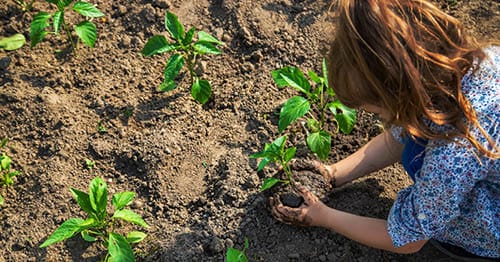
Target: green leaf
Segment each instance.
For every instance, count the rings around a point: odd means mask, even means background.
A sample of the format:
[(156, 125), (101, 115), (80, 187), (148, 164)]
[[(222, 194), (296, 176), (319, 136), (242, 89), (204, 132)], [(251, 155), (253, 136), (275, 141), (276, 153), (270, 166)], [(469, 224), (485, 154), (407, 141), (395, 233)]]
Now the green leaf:
[(57, 34), (58, 34), (60, 28), (63, 23), (64, 19), (64, 12), (62, 11), (57, 11), (54, 13), (53, 20), (54, 33)]
[(269, 149), (269, 150), (274, 151), (275, 151), (281, 155), (284, 151), (285, 144), (288, 136), (284, 135), (280, 137), (279, 137), (273, 141)]
[(290, 147), (292, 148), (288, 148), (285, 152), (284, 157), (284, 162), (287, 163), (292, 159), (294, 158), (296, 151), (296, 147)]
[(193, 48), (197, 53), (202, 54), (221, 54), (221, 51), (215, 47), (212, 43), (204, 41), (197, 41), (193, 46)]
[(202, 104), (205, 104), (209, 99), (211, 95), (211, 88), (210, 84), (207, 80), (196, 78), (192, 86), (191, 93), (193, 98), (197, 101)]
[(293, 67), (284, 67), (284, 68), (272, 71), (272, 76), (279, 88), (280, 87), (285, 87), (289, 86), (292, 87), (300, 92), (304, 93), (309, 96), (311, 87), (309, 82), (300, 69)]
[(95, 42), (97, 37), (97, 31), (96, 27), (92, 22), (88, 21), (83, 21), (75, 26), (75, 31), (78, 36), (82, 41), (83, 43), (92, 48), (95, 46)]
[(165, 23), (167, 31), (169, 32), (172, 37), (173, 38), (179, 41), (182, 41), (185, 37), (184, 28), (182, 24), (179, 21), (178, 17), (174, 14), (170, 12), (167, 12), (165, 18)]
[(320, 77), (313, 71), (309, 71), (308, 74), (311, 80), (315, 82), (317, 84), (321, 84), (323, 82), (321, 78), (322, 77)]
[(178, 54), (173, 54), (168, 60), (165, 68), (164, 73), (165, 80), (174, 80), (177, 76), (182, 68), (184, 64), (184, 58), (182, 55)]
[(172, 51), (178, 49), (178, 45), (170, 44), (168, 42), (165, 36), (161, 35), (155, 35), (149, 39), (145, 46), (141, 51), (142, 54), (146, 56), (151, 56), (156, 54), (160, 54), (166, 52)]
[(0, 194), (0, 205), (1, 207), (4, 203), (4, 199)]
[(68, 6), (69, 6), (69, 4), (74, 0), (57, 0), (56, 2), (56, 6), (57, 5), (59, 10), (61, 11)]
[(322, 63), (322, 67), (323, 79), (327, 86), (328, 88), (328, 73), (326, 60), (327, 59), (323, 58)]
[(107, 194), (108, 196), (107, 188), (107, 184), (99, 177), (95, 177), (91, 182), (89, 188), (89, 193), (91, 206), (94, 211), (98, 214), (101, 214), (106, 212), (107, 200)]
[(318, 132), (319, 132), (321, 128), (320, 127), (320, 122), (313, 118), (308, 118), (307, 121), (307, 125), (308, 127), (313, 133)]
[(226, 253), (226, 262), (246, 262), (248, 261), (246, 256), (244, 252), (234, 248), (230, 247), (229, 247)]
[(165, 79), (160, 85), (158, 88), (158, 91), (165, 92), (169, 91), (174, 90), (177, 86), (174, 80), (169, 79)]
[(356, 110), (350, 108), (344, 105), (339, 101), (341, 100), (336, 99), (328, 105), (328, 106), (330, 110), (334, 115), (340, 129), (342, 133), (347, 134), (349, 134), (352, 130), (357, 120), (356, 111)]
[(272, 187), (277, 184), (280, 180), (276, 178), (272, 177), (270, 178), (266, 178), (263, 183), (260, 190), (263, 191), (264, 191)]
[(88, 230), (83, 230), (81, 233), (82, 238), (86, 241), (89, 242), (95, 242), (97, 239), (97, 237), (91, 235)]
[(280, 113), (278, 126), (279, 128), (279, 133), (283, 132), (288, 126), (299, 118), (303, 116), (308, 112), (310, 108), (310, 104), (308, 100), (300, 96), (296, 96), (289, 99), (284, 105), (281, 109)]
[(80, 1), (78, 2), (76, 2), (73, 6), (73, 10), (82, 15), (88, 17), (94, 17), (92, 18), (104, 16), (104, 14), (98, 9), (93, 5), (89, 3)]
[[(11, 36), (3, 38), (0, 39), (0, 48), (5, 50), (8, 51), (12, 51), (21, 48), (26, 42), (26, 40), (23, 34), (15, 34)], [(2, 146), (0, 146), (0, 147), (4, 147)]]
[(121, 209), (123, 210), (118, 210), (114, 212), (113, 218), (121, 219), (122, 220), (133, 223), (140, 226), (147, 228), (149, 227), (139, 214), (127, 209)]
[(0, 142), (0, 148), (2, 148), (6, 146), (8, 142), (8, 137), (4, 137)]
[(51, 15), (45, 12), (38, 12), (33, 18), (33, 20), (30, 25), (30, 36), (31, 42), (30, 46), (33, 47), (43, 40), (47, 33), (44, 29), (49, 26), (48, 20), (51, 18)]
[(95, 218), (89, 217), (91, 218), (88, 218), (81, 223), (80, 222), (80, 227), (83, 229), (85, 229), (97, 226), (99, 223)]
[(265, 166), (267, 166), (267, 164), (268, 164), (272, 161), (268, 158), (263, 158), (260, 162), (258, 166), (257, 172), (258, 172), (262, 171)]
[(122, 235), (113, 232), (109, 234), (108, 247), (108, 251), (113, 261), (125, 262), (129, 262), (135, 261), (135, 258), (132, 249), (130, 245), (127, 241)]
[(195, 31), (196, 30), (195, 27), (191, 27), (189, 31), (187, 32), (185, 37), (182, 41), (182, 44), (186, 46), (188, 45), (192, 42)]
[(208, 33), (203, 31), (199, 31), (198, 34), (198, 41), (212, 43), (218, 45), (224, 45), (224, 43), (220, 41), (216, 38)]
[(135, 196), (135, 193), (133, 192), (119, 192), (121, 193), (114, 194), (112, 198), (112, 203), (116, 210), (119, 210), (128, 205), (131, 203)]
[(40, 245), (40, 249), (48, 246), (65, 240), (72, 237), (75, 233), (79, 232), (81, 229), (80, 224), (85, 220), (83, 220), (79, 218), (71, 218), (66, 221), (53, 232), (45, 242)]
[(327, 159), (331, 148), (331, 135), (327, 132), (323, 130), (319, 131), (321, 132), (311, 133), (307, 138), (307, 143), (312, 152), (316, 153), (320, 159), (325, 160)]
[(126, 239), (128, 243), (137, 243), (142, 241), (148, 235), (144, 233), (139, 231), (131, 231), (126, 235)]
[(4, 153), (0, 157), (0, 165), (1, 169), (0, 170), (10, 170), (11, 162), (12, 162), (11, 158)]
[(72, 192), (73, 196), (76, 200), (79, 205), (86, 213), (95, 215), (95, 213), (90, 201), (90, 195), (85, 192), (83, 192), (73, 188), (71, 188), (70, 191)]

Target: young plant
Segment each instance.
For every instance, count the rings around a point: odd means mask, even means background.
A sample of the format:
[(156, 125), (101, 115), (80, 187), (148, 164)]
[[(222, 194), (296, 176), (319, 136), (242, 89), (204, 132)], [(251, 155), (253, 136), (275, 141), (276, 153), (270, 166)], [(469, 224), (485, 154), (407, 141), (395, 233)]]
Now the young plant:
[(274, 177), (266, 178), (263, 183), (261, 187), (261, 191), (267, 190), (275, 185), (280, 182), (285, 184), (289, 184), (294, 182), (292, 173), (289, 164), (290, 160), (294, 158), (296, 151), (296, 147), (285, 148), (287, 137), (285, 136), (281, 136), (275, 140), (270, 144), (266, 143), (263, 151), (250, 155), (250, 158), (262, 158), (258, 166), (258, 172), (262, 170), (266, 166), (271, 163), (275, 163), (281, 166), (283, 170), (286, 175), (286, 179), (282, 180)]
[(247, 257), (245, 253), (249, 246), (249, 243), (247, 238), (245, 238), (244, 246), (243, 250), (236, 249), (231, 247), (229, 247), (226, 253), (226, 262), (246, 262), (248, 261)]
[[(14, 184), (14, 180), (13, 178), (21, 173), (20, 171), (15, 171), (11, 170), (11, 166), (12, 160), (6, 153), (2, 153), (0, 156), (0, 186), (6, 186), (8, 187), (13, 185)], [(1, 140), (0, 144), (0, 148), (1, 148), (7, 145), (8, 140), (6, 137)], [(4, 204), (4, 199), (0, 194), (0, 206)]]
[(14, 0), (14, 1), (17, 5), (21, 7), (21, 9), (23, 12), (30, 11), (32, 9), (33, 3), (36, 1), (34, 0)]
[(85, 165), (87, 169), (92, 171), (94, 169), (95, 165), (95, 161), (93, 161), (89, 159), (85, 159)]
[(300, 118), (305, 118), (309, 132), (306, 141), (308, 146), (312, 152), (316, 154), (319, 158), (324, 160), (328, 158), (330, 151), (332, 134), (326, 128), (328, 111), (333, 114), (333, 118), (337, 125), (336, 134), (339, 130), (346, 134), (351, 132), (356, 121), (356, 114), (355, 110), (349, 108), (344, 105), (337, 99), (333, 90), (328, 84), (326, 63), (323, 59), (322, 68), (322, 76), (317, 75), (315, 72), (309, 70), (308, 75), (314, 84), (312, 85), (301, 70), (295, 67), (285, 67), (272, 72), (272, 76), (275, 82), (280, 88), (291, 87), (301, 93), (301, 96), (294, 96), (286, 101), (280, 112), (278, 126), (280, 134), (291, 124)]
[(24, 35), (20, 34), (15, 34), (9, 37), (0, 38), (0, 49), (6, 50), (7, 51), (11, 51), (16, 50), (20, 48), (24, 45), (26, 41)]
[(79, 232), (83, 239), (89, 242), (100, 241), (108, 251), (104, 261), (135, 261), (134, 254), (131, 247), (131, 244), (140, 242), (146, 237), (145, 233), (138, 231), (131, 231), (125, 237), (115, 231), (115, 227), (118, 220), (129, 222), (147, 228), (149, 227), (140, 215), (124, 207), (130, 204), (135, 196), (135, 192), (121, 192), (113, 195), (112, 200), (112, 204), (114, 208), (114, 212), (112, 216), (107, 212), (108, 192), (106, 183), (100, 178), (96, 177), (91, 182), (89, 188), (89, 193), (87, 193), (71, 188), (71, 192), (79, 205), (87, 214), (86, 220), (79, 218), (71, 218), (67, 220), (52, 233), (45, 242), (40, 245), (41, 248), (63, 241), (72, 237)]
[(198, 74), (195, 69), (199, 62), (201, 56), (207, 54), (212, 54), (217, 55), (222, 52), (215, 46), (224, 44), (213, 36), (206, 32), (202, 31), (197, 31), (197, 41), (193, 39), (196, 29), (195, 27), (190, 28), (186, 33), (183, 26), (176, 15), (167, 11), (165, 18), (165, 27), (169, 34), (173, 42), (169, 42), (165, 36), (161, 35), (156, 35), (150, 38), (141, 52), (145, 56), (151, 56), (167, 52), (172, 53), (167, 62), (164, 72), (164, 80), (157, 89), (163, 92), (174, 90), (177, 86), (175, 80), (185, 63), (191, 77), (191, 94), (193, 98), (201, 104), (205, 104), (209, 99), (211, 95), (211, 86), (208, 80), (202, 79)]
[[(73, 38), (72, 32), (65, 19), (65, 14), (70, 10), (67, 10), (73, 0), (46, 0), (46, 2), (54, 5), (57, 9), (54, 13), (40, 12), (35, 15), (31, 24), (30, 29), (31, 47), (33, 48), (44, 39), (47, 34), (53, 34), (58, 35), (60, 30), (64, 30), (73, 50), (75, 54), (79, 41), (90, 47), (94, 47), (97, 36), (97, 30), (95, 24), (87, 19), (104, 16), (104, 14), (93, 5), (83, 1), (78, 1), (73, 4), (71, 10), (85, 17), (85, 20), (75, 25), (74, 30), (78, 37), (75, 42)], [(50, 26), (49, 20), (52, 19), (52, 27), (53, 31), (49, 31), (45, 30)]]

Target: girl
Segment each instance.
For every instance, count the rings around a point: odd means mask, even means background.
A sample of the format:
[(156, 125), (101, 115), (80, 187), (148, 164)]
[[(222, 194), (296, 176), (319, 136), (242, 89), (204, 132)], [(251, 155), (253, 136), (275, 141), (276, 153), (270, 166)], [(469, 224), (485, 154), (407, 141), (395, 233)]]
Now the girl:
[(476, 260), (500, 258), (500, 163), (499, 158), (500, 122), (500, 47), (479, 45), (473, 38), (467, 35), (459, 22), (425, 0), (338, 0), (336, 34), (329, 53), (329, 81), (339, 98), (344, 104), (380, 115), (388, 128), (351, 156), (335, 164), (325, 165), (318, 162), (307, 162), (305, 166), (317, 170), (337, 187), (399, 161), (415, 183), (399, 192), (387, 220), (359, 216), (327, 207), (303, 187), (297, 187), (306, 201), (298, 208), (284, 207), (277, 199), (271, 199), (273, 216), (284, 223), (324, 227), (368, 246), (399, 253), (415, 253), (430, 240), (440, 247), (464, 251), (462, 256), (476, 257)]

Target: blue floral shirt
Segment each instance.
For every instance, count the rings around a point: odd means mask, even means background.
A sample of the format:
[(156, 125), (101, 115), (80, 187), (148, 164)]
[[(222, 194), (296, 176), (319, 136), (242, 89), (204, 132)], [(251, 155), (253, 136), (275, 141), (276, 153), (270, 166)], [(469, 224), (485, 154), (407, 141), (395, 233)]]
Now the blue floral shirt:
[[(388, 218), (388, 230), (394, 245), (398, 247), (414, 241), (432, 239), (462, 247), (469, 252), (484, 257), (500, 258), (500, 159), (491, 159), (484, 157), (478, 157), (477, 151), (473, 147), (466, 139), (458, 138), (451, 142), (436, 140), (427, 141), (421, 163), (421, 169), (414, 173), (414, 184), (399, 192)], [(485, 49), (488, 58), (483, 61), (479, 70), (474, 73), (470, 72), (462, 79), (463, 91), (472, 104), (477, 114), (480, 124), (498, 145), (500, 141), (500, 47), (495, 46)], [(400, 127), (392, 127), (391, 132), (398, 141), (404, 142)], [(489, 145), (479, 131), (472, 129), (473, 134), (484, 145)]]

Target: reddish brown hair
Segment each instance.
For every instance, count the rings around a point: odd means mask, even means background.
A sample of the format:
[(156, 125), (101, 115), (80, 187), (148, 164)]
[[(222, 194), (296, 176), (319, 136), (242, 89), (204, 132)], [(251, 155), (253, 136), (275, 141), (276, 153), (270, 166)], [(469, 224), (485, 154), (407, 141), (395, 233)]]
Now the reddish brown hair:
[[(461, 79), (473, 66), (473, 60), (482, 61), (485, 55), (480, 44), (466, 33), (461, 23), (425, 0), (338, 0), (335, 6), (337, 13), (336, 34), (328, 56), (329, 81), (339, 99), (348, 106), (355, 107), (370, 104), (389, 110), (391, 117), (387, 123), (402, 126), (409, 135), (429, 139), (451, 139), (455, 137), (463, 137), (470, 141), (482, 155), (492, 158), (499, 158), (498, 146), (479, 124), (476, 114), (469, 101), (462, 92)], [(438, 125), (450, 125), (455, 128), (447, 133), (437, 132), (428, 126), (424, 117)], [(470, 132), (471, 124), (486, 137), (491, 148), (484, 147)]]

